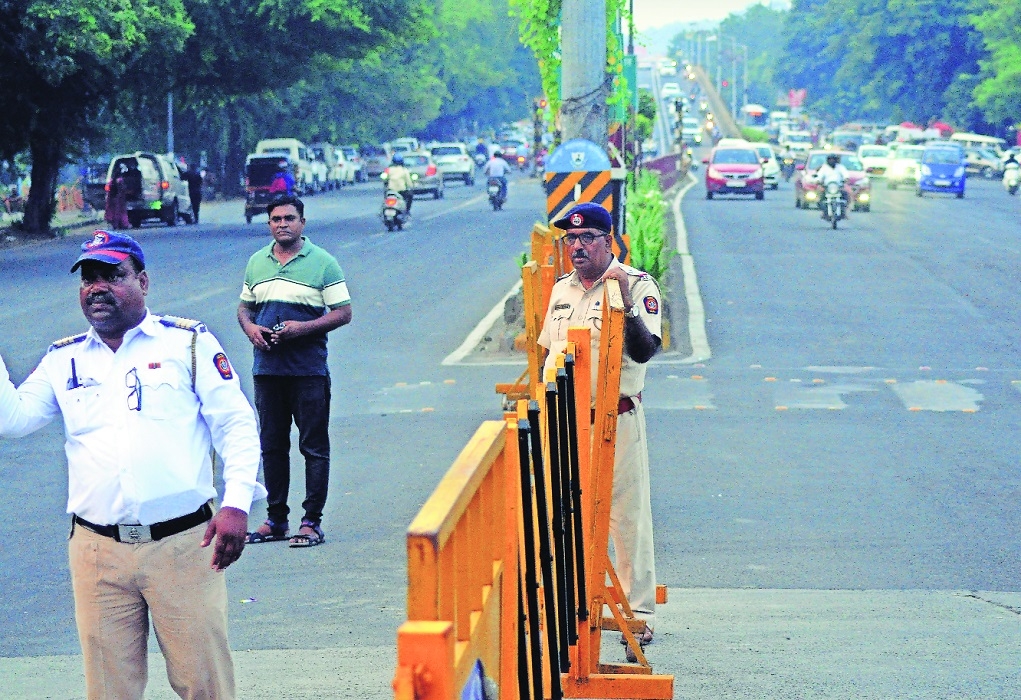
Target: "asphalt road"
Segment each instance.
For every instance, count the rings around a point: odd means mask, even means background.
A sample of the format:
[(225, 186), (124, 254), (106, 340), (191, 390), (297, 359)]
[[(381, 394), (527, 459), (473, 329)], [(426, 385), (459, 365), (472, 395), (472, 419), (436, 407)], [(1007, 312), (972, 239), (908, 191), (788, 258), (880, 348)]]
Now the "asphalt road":
[[(877, 189), (873, 209), (834, 232), (813, 212), (794, 210), (792, 187), (786, 183), (761, 202), (748, 198), (705, 200), (701, 184), (693, 185), (681, 204), (711, 358), (685, 357), (700, 338), (678, 337), (678, 350), (653, 361), (645, 391), (650, 438), (659, 581), (671, 589), (648, 654), (657, 672), (676, 673), (675, 698), (1012, 698), (1021, 695), (1017, 449), (1021, 380), (1015, 287), (1019, 278), (1018, 205), (996, 183), (977, 181), (962, 201)], [(403, 530), (480, 421), (500, 416), (493, 383), (516, 378), (514, 367), (440, 364), (518, 279), (516, 262), (544, 203), (536, 180), (513, 181), (506, 210), (492, 213), (477, 188), (451, 183), (444, 201), (416, 200), (412, 227), (388, 235), (375, 216), (379, 187), (364, 185), (308, 200), (308, 236), (337, 255), (352, 287), (354, 322), (331, 336), (333, 470), (324, 546), (304, 551), (273, 544), (250, 547), (229, 572), (231, 634), (243, 698), (390, 698), (395, 632), (404, 615), (405, 565)], [(27, 438), (0, 442), (0, 512), (12, 530), (0, 553), (0, 675), (11, 698), (83, 697), (66, 562), (65, 474), (59, 425)], [(202, 226), (140, 231), (153, 279), (151, 309), (205, 320), (245, 379), (252, 357), (233, 317), (245, 261), (269, 236), (263, 223), (244, 226), (240, 205), (215, 204), (204, 211)], [(73, 240), (3, 252), (0, 271), (11, 292), (0, 304), (1, 351), (16, 379), (26, 376), (49, 341), (84, 328), (69, 267), (77, 252)], [(172, 697), (160, 668), (153, 662), (150, 698)], [(674, 261), (673, 305), (684, 310), (681, 276), (682, 260)], [(608, 635), (607, 660), (623, 657)]]

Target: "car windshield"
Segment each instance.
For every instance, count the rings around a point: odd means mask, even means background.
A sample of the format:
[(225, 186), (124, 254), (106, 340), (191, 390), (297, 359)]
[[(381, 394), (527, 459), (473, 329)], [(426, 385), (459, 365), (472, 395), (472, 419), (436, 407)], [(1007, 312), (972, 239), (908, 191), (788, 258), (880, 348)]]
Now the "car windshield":
[(773, 158), (774, 155), (771, 148), (768, 146), (757, 146), (756, 150), (760, 158)]
[(957, 149), (943, 148), (938, 149), (928, 149), (923, 153), (922, 162), (928, 164), (960, 164), (961, 160), (961, 153)]
[[(844, 165), (845, 168), (850, 171), (859, 171), (864, 170), (862, 163), (856, 156), (848, 154), (838, 154), (840, 164)], [(817, 153), (812, 155), (806, 167), (811, 170), (815, 170), (821, 167), (825, 164), (827, 157), (831, 154), (823, 153)]]
[(386, 156), (387, 154), (386, 150), (380, 146), (366, 146), (362, 148), (362, 154), (366, 156)]
[(352, 148), (344, 148), (340, 149), (343, 154), (350, 159), (358, 157), (357, 149)]
[(786, 141), (792, 143), (811, 143), (811, 135), (807, 134), (788, 134), (786, 137)]
[(755, 151), (748, 149), (723, 149), (715, 152), (713, 159), (713, 164), (735, 164), (756, 165), (759, 163), (759, 159)]
[(981, 156), (980, 157), (986, 160), (996, 160), (997, 158), (993, 153), (987, 150), (983, 149), (977, 149), (977, 153)]
[(923, 148), (901, 147), (895, 153), (895, 158), (900, 159), (909, 159), (917, 161), (921, 159), (924, 150)]
[(408, 155), (404, 157), (405, 165), (409, 167), (420, 167), (428, 165), (428, 159), (426, 156), (416, 155)]
[(699, 128), (699, 122), (696, 118), (688, 117), (684, 117), (683, 120), (683, 126), (687, 128)]
[(440, 147), (436, 147), (431, 150), (433, 156), (438, 156), (461, 155), (462, 152), (460, 148), (456, 146), (442, 146)]
[(880, 158), (889, 156), (887, 148), (877, 147), (871, 148), (863, 148), (860, 155), (863, 157), (875, 157)]

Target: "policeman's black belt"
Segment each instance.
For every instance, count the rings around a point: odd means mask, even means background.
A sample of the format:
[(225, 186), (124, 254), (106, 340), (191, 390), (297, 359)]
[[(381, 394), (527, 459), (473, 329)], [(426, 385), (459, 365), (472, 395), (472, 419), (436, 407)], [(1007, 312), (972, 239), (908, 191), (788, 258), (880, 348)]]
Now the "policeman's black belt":
[(195, 512), (148, 526), (138, 525), (97, 525), (73, 514), (73, 522), (80, 525), (97, 534), (108, 537), (123, 543), (140, 543), (156, 541), (178, 534), (210, 520), (212, 516), (212, 508), (207, 502)]

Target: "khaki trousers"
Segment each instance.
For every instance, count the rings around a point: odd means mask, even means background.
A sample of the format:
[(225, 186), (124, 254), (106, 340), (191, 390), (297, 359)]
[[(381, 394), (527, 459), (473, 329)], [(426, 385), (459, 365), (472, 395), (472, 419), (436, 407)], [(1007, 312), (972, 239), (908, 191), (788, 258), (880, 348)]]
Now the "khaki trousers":
[(616, 438), (614, 477), (609, 530), (615, 557), (615, 570), (621, 582), (622, 590), (637, 618), (645, 620), (651, 630), (655, 625), (656, 584), (649, 461), (646, 437), (646, 425), (643, 405), (635, 400), (635, 409), (618, 416)]
[(169, 682), (180, 698), (229, 700), (235, 698), (234, 671), (227, 638), (226, 619), (227, 600), (224, 574), (210, 569), (212, 549), (200, 547), (207, 523), (156, 542), (137, 544), (120, 543), (76, 525), (69, 543), (69, 557), (75, 601), (77, 626), (84, 658), (88, 700), (142, 700), (147, 679), (149, 619), (150, 615), (160, 649), (165, 657)]

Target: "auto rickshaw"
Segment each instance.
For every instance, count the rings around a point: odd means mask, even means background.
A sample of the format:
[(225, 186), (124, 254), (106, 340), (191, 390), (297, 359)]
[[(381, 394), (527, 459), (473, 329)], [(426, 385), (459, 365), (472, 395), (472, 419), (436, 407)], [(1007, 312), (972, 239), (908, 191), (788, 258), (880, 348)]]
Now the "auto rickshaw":
[(258, 214), (265, 214), (267, 205), (274, 199), (286, 193), (282, 191), (273, 191), (272, 186), (275, 176), (280, 170), (280, 163), (286, 163), (286, 169), (293, 174), (294, 168), (288, 156), (277, 154), (250, 154), (246, 157), (245, 172), (245, 188), (246, 192), (245, 209), (245, 218), (247, 223), (251, 223), (254, 216)]

